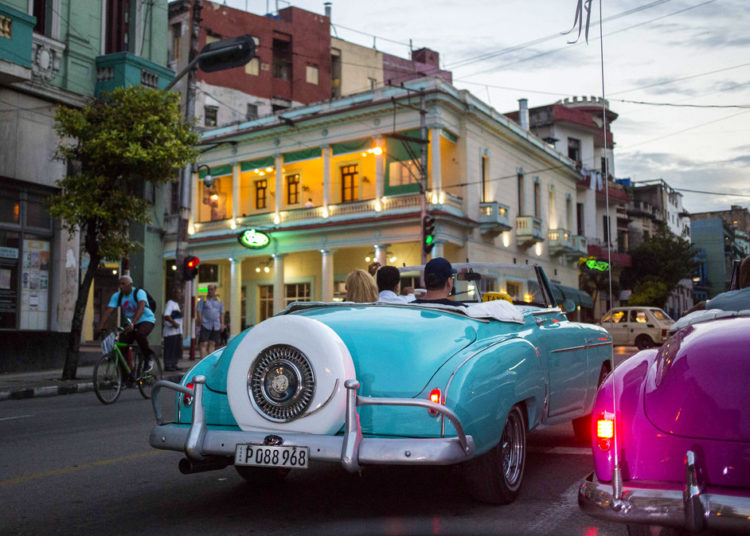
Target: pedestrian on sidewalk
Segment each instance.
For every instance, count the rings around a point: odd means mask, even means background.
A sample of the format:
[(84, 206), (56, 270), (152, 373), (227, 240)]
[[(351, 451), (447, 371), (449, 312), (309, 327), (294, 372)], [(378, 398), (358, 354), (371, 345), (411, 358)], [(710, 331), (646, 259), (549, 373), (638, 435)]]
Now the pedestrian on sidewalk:
[(177, 371), (182, 352), (182, 315), (179, 304), (182, 300), (182, 289), (176, 284), (171, 291), (171, 299), (166, 302), (164, 313), (163, 336), (163, 354), (165, 371)]
[(155, 316), (148, 304), (148, 296), (145, 290), (140, 288), (135, 292), (132, 279), (129, 275), (122, 275), (119, 279), (119, 286), (120, 290), (112, 295), (99, 323), (102, 328), (99, 332), (104, 331), (108, 318), (117, 307), (121, 307), (124, 316), (129, 322), (124, 331), (119, 336), (119, 341), (130, 345), (135, 339), (144, 357), (144, 369), (147, 373), (152, 369), (154, 353), (150, 346), (147, 338), (154, 326)]
[(197, 320), (200, 327), (199, 343), (201, 360), (205, 357), (221, 344), (221, 332), (224, 328), (224, 308), (223, 304), (216, 296), (216, 285), (209, 283), (208, 288), (207, 296), (197, 303)]

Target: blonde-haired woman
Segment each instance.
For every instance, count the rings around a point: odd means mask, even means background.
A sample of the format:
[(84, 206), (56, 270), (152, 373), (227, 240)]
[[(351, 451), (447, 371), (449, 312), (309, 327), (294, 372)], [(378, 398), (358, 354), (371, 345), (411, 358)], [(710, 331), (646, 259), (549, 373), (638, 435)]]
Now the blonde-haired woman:
[(378, 299), (378, 289), (375, 280), (367, 271), (360, 269), (356, 269), (347, 276), (345, 284), (346, 288), (346, 301), (362, 303), (369, 302), (376, 302)]

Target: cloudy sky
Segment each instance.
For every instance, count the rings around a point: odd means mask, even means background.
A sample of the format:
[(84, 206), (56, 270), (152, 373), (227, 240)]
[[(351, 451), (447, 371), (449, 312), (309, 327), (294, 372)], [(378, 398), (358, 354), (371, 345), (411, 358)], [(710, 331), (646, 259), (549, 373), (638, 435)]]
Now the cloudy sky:
[[(613, 125), (616, 177), (636, 180), (662, 179), (684, 194), (684, 206), (691, 212), (727, 209), (732, 204), (750, 207), (750, 11), (746, 0), (602, 0), (605, 95), (619, 118)], [(530, 107), (546, 105), (564, 97), (602, 95), (601, 48), (599, 17), (600, 0), (592, 0), (588, 45), (583, 36), (573, 45), (577, 32), (561, 35), (572, 28), (579, 0), (342, 0), (332, 0), (332, 21), (338, 37), (408, 58), (410, 40), (414, 48), (428, 47), (440, 52), (441, 66), (453, 72), (455, 86), (469, 90), (501, 112), (515, 110), (518, 98), (528, 98)], [(260, 14), (291, 5), (283, 0), (225, 0), (228, 5)], [(323, 14), (323, 0), (293, 0), (292, 5)]]

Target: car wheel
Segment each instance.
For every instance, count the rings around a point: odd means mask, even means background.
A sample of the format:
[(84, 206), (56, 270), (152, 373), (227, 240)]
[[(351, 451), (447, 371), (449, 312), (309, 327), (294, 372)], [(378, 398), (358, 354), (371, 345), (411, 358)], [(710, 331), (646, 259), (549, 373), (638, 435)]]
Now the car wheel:
[(686, 531), (675, 528), (653, 525), (627, 524), (627, 531), (629, 536), (680, 536), (690, 534)]
[(281, 483), (289, 473), (291, 469), (281, 468), (253, 467), (248, 466), (234, 466), (237, 472), (248, 484), (261, 485), (267, 486)]
[(346, 411), (346, 390), (344, 384), (347, 379), (357, 379), (350, 353), (341, 339), (330, 327), (315, 319), (298, 315), (280, 315), (265, 320), (248, 332), (233, 350), (227, 374), (227, 397), (232, 414), (241, 430), (271, 430), (282, 432), (333, 434), (344, 425)]
[(507, 504), (513, 502), (519, 493), (523, 478), (525, 465), (526, 445), (526, 421), (523, 412), (519, 406), (514, 406), (508, 414), (501, 438), (499, 443), (489, 451), (468, 462), (466, 469), (466, 478), (469, 492), (476, 500), (496, 504)]
[(642, 334), (636, 337), (635, 343), (639, 350), (643, 350), (654, 346), (654, 342), (651, 337), (645, 334)]
[[(572, 425), (577, 442), (582, 443), (591, 444), (592, 432), (591, 414), (573, 420)], [(606, 364), (602, 364), (597, 384), (597, 389), (601, 386), (609, 373), (609, 368)]]

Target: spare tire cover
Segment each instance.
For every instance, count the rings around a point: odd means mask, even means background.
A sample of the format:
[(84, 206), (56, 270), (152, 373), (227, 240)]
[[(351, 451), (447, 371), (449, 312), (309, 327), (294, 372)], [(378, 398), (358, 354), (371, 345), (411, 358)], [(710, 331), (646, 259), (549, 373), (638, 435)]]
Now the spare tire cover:
[(232, 356), (227, 375), (227, 396), (232, 414), (242, 430), (264, 430), (324, 434), (334, 434), (344, 425), (346, 405), (345, 380), (357, 378), (351, 356), (340, 337), (329, 327), (318, 320), (296, 315), (282, 315), (265, 320), (250, 331), (237, 346)]

